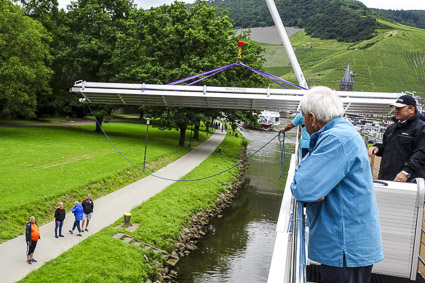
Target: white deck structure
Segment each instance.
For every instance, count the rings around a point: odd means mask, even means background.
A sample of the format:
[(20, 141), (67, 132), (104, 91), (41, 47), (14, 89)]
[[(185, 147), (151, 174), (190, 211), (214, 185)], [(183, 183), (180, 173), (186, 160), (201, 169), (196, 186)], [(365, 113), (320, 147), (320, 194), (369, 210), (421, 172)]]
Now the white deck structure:
[[(105, 83), (77, 81), (69, 91), (79, 93), (86, 99), (88, 103), (97, 104), (134, 105), (207, 108), (253, 110), (297, 111), (300, 102), (306, 90), (289, 89), (224, 87), (204, 86), (156, 85), (150, 84)], [(389, 104), (403, 93), (357, 92), (336, 91), (343, 101), (346, 113), (360, 115), (386, 115), (390, 113)]]

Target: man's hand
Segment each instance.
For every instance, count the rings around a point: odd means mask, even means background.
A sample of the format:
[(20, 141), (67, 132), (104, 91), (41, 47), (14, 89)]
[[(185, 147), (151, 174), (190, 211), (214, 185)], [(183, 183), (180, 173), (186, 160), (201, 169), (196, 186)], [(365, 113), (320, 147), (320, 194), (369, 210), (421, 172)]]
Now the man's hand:
[(371, 156), (374, 155), (378, 154), (379, 150), (379, 148), (374, 146), (370, 148), (369, 147), (368, 153), (369, 157), (373, 157)]
[(280, 131), (280, 133), (284, 133), (285, 132), (285, 128), (281, 128)]
[(406, 182), (408, 178), (407, 177), (404, 173), (400, 172), (399, 172), (395, 178), (394, 181), (399, 182)]

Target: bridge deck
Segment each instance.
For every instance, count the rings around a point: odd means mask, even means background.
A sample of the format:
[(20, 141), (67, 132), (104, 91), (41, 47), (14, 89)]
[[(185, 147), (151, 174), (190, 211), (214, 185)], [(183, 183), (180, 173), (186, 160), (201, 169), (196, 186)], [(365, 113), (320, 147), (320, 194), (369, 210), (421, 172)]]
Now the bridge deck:
[[(79, 93), (88, 100), (89, 103), (98, 104), (139, 105), (181, 107), (210, 108), (225, 109), (258, 110), (289, 111), (297, 111), (301, 99), (306, 90), (258, 88), (223, 87), (203, 86), (158, 85), (148, 84), (102, 83), (78, 81), (69, 91)], [(391, 109), (387, 106), (402, 94), (400, 93), (356, 92), (337, 91), (338, 95), (342, 98), (347, 113), (352, 114), (370, 115), (377, 114), (384, 115), (388, 114)]]

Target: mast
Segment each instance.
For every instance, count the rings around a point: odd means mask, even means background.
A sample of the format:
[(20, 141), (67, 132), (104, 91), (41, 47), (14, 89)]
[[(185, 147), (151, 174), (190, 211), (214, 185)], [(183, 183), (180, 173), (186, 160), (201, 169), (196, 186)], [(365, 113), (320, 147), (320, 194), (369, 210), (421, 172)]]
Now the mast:
[(285, 29), (282, 21), (275, 4), (273, 0), (266, 0), (267, 5), (271, 14), (283, 44), (290, 61), (292, 67), (298, 80), (298, 84), (304, 88), (308, 88), (308, 86), (293, 49), (288, 36)]

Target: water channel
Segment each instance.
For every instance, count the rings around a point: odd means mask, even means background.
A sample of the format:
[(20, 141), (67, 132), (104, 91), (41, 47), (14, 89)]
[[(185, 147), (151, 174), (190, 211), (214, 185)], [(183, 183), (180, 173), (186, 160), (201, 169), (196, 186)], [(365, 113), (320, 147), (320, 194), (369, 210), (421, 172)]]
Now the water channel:
[[(176, 280), (180, 283), (199, 282), (266, 282), (270, 265), (275, 239), (275, 230), (291, 154), (294, 150), (295, 130), (286, 136), (286, 160), (284, 164), (281, 181), (278, 180), (280, 173), (280, 151), (277, 139), (249, 160), (247, 168), (243, 178), (243, 185), (240, 189), (238, 196), (229, 207), (224, 210), (221, 218), (216, 218), (210, 221), (207, 235), (197, 242), (198, 249), (192, 252), (188, 256), (181, 259), (177, 267), (178, 276)], [(248, 155), (259, 148), (276, 135), (277, 131), (246, 130), (240, 131), (249, 140)], [(286, 125), (290, 120), (286, 119), (282, 121), (282, 125)]]

